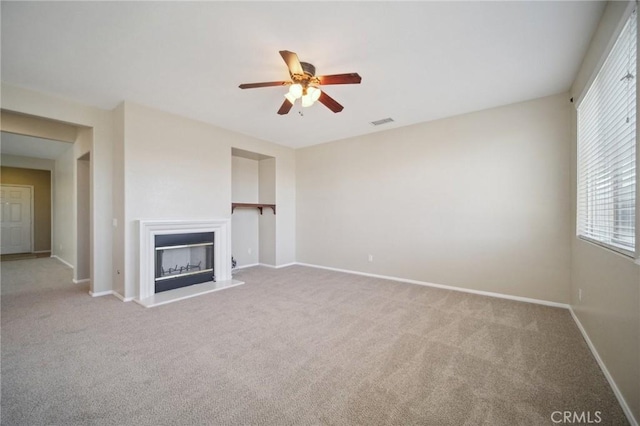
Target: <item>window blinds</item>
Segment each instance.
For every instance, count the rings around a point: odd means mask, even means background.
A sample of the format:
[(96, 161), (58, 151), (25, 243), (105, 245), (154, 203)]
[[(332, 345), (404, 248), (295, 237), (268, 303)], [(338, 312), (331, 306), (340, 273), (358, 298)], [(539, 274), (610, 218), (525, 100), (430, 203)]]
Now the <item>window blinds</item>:
[(635, 10), (631, 15), (603, 65), (578, 108), (578, 213), (577, 224), (579, 236), (631, 256), (635, 253), (636, 132), (636, 44), (637, 20)]

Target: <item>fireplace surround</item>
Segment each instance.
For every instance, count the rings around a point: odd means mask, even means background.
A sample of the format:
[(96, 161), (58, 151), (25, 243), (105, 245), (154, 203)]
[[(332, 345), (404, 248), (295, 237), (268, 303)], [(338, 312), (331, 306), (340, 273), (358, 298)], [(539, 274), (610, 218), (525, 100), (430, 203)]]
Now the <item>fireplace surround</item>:
[(242, 282), (233, 280), (231, 274), (231, 236), (229, 219), (210, 219), (208, 220), (139, 220), (139, 280), (138, 297), (135, 301), (147, 307), (155, 306), (242, 284)]

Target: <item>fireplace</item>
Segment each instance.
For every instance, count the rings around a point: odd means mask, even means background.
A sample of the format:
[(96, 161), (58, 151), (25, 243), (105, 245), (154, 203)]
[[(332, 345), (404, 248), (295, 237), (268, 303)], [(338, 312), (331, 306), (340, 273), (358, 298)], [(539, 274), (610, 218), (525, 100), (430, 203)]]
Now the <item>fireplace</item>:
[(195, 233), (160, 235), (155, 235), (155, 293), (166, 291), (201, 283), (215, 281), (215, 275), (213, 262), (214, 246), (214, 232)]
[(135, 301), (146, 307), (156, 306), (243, 284), (241, 281), (233, 280), (231, 273), (231, 233), (230, 218), (205, 220), (139, 220), (139, 269), (138, 296)]

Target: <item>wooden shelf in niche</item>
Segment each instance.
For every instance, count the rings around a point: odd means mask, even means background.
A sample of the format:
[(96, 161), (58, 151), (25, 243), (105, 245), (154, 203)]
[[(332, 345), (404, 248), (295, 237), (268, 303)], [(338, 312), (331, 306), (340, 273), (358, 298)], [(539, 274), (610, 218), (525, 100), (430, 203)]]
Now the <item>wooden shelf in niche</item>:
[(232, 214), (236, 208), (257, 208), (262, 215), (263, 211), (263, 208), (271, 208), (275, 216), (276, 212), (276, 205), (274, 204), (252, 203), (232, 203)]

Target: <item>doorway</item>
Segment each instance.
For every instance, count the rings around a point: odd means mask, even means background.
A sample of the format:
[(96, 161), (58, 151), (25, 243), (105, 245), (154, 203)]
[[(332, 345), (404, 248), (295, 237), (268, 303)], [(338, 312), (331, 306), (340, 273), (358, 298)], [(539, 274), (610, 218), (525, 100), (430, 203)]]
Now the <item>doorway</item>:
[[(2, 141), (0, 148), (3, 166), (38, 168), (51, 170), (51, 235), (50, 246), (51, 256), (73, 269), (73, 282), (89, 282), (90, 293), (94, 294), (95, 279), (94, 274), (96, 258), (92, 245), (95, 241), (92, 218), (94, 193), (93, 188), (93, 129), (51, 119), (2, 110), (0, 114), (0, 126)], [(32, 250), (38, 250), (38, 239), (32, 245)], [(109, 288), (110, 283), (100, 283), (105, 288)], [(36, 219), (38, 210), (32, 213)], [(38, 230), (37, 220), (34, 227)], [(100, 263), (104, 261), (101, 256)], [(38, 193), (36, 186), (36, 198)]]
[(0, 210), (1, 234), (1, 243), (0, 254), (30, 253), (32, 250), (33, 223), (32, 219), (33, 205), (33, 188), (30, 186), (16, 185), (0, 185), (0, 200), (2, 208)]

